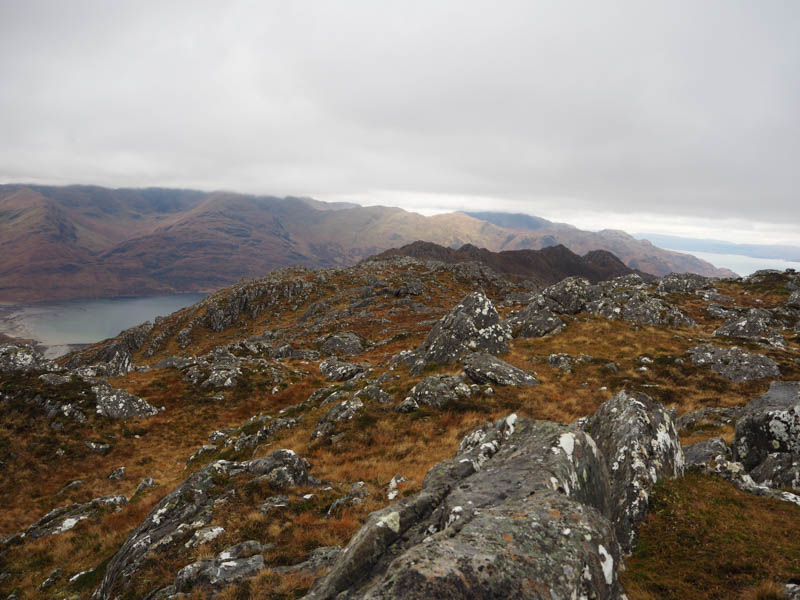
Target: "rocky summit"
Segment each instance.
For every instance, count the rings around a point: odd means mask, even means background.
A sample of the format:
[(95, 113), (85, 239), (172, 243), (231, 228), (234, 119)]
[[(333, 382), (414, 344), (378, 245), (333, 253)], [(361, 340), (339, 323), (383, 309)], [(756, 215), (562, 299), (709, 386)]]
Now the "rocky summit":
[(800, 525), (800, 274), (768, 271), (733, 280), (674, 273), (653, 281), (593, 255), (590, 263), (611, 271), (611, 278), (573, 276), (546, 283), (470, 247), (456, 253), (390, 252), (352, 267), (322, 270), (291, 267), (218, 291), (197, 304), (51, 362), (23, 342), (0, 345), (0, 597), (99, 600), (197, 598), (335, 599), (378, 598), (698, 599), (797, 597)]

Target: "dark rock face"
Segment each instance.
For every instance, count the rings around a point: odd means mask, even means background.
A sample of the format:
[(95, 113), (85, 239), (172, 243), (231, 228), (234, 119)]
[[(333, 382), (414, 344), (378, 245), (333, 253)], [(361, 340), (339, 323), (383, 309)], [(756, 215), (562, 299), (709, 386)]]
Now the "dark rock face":
[(470, 379), (479, 384), (491, 383), (498, 385), (527, 386), (538, 385), (539, 381), (532, 375), (493, 356), (485, 353), (473, 353), (464, 360), (464, 372)]
[(714, 337), (727, 337), (747, 339), (780, 347), (786, 345), (783, 336), (780, 332), (783, 326), (773, 316), (770, 312), (763, 309), (753, 308), (744, 315), (735, 317), (713, 332)]
[[(790, 459), (790, 463), (800, 460), (800, 382), (773, 382), (766, 394), (750, 402), (736, 425), (736, 437), (733, 446), (734, 458), (741, 463), (748, 472), (753, 470), (774, 454), (786, 454)], [(785, 460), (773, 461), (784, 465)], [(800, 489), (800, 485), (796, 485), (795, 489)]]
[(710, 287), (712, 280), (703, 276), (691, 273), (671, 273), (660, 279), (657, 288), (658, 294), (683, 293), (692, 293), (701, 289)]
[(143, 346), (154, 325), (149, 321), (123, 331), (116, 337), (101, 344), (85, 350), (72, 354), (66, 364), (68, 368), (77, 368), (89, 365), (93, 367), (97, 375), (108, 376), (122, 376), (133, 370), (132, 355)]
[(627, 534), (644, 515), (648, 495), (656, 479), (681, 473), (683, 455), (667, 413), (649, 398), (622, 393), (599, 410), (592, 423), (607, 451), (602, 450), (588, 433), (553, 423), (508, 417), (479, 428), (464, 438), (455, 457), (434, 467), (426, 476), (421, 492), (372, 514), (325, 577), (317, 581), (306, 599), (405, 598), (624, 598), (617, 573), (622, 554), (615, 529)]
[(428, 406), (442, 409), (451, 402), (455, 402), (461, 399), (469, 397), (472, 393), (470, 388), (460, 376), (437, 375), (424, 378), (411, 389), (404, 403), (408, 403), (410, 410), (416, 410), (421, 406)]
[(768, 357), (760, 354), (748, 353), (737, 347), (725, 348), (708, 345), (700, 345), (690, 349), (688, 353), (693, 363), (702, 366), (710, 366), (712, 370), (729, 380), (737, 383), (767, 378), (777, 378), (781, 376), (777, 363)]
[(320, 347), (320, 351), (325, 355), (340, 355), (347, 356), (361, 354), (365, 349), (361, 339), (358, 335), (352, 332), (340, 332), (330, 336), (324, 341)]
[(511, 335), (508, 327), (500, 322), (499, 315), (490, 300), (481, 292), (473, 292), (466, 297), (436, 324), (418, 350), (420, 359), (415, 365), (415, 371), (419, 372), (426, 364), (447, 364), (452, 363), (465, 354), (475, 351), (481, 351), (493, 354), (500, 354), (508, 351), (508, 341)]
[(684, 457), (675, 426), (669, 414), (660, 404), (642, 393), (628, 393), (623, 391), (602, 405), (587, 422), (585, 429), (590, 432), (604, 458), (611, 479), (610, 492), (611, 501), (609, 508), (619, 543), (626, 552), (630, 552), (636, 544), (638, 527), (647, 515), (649, 494), (657, 481), (664, 477), (677, 477), (683, 475)]
[(336, 404), (331, 408), (327, 412), (318, 422), (311, 436), (311, 441), (329, 437), (336, 428), (337, 424), (352, 420), (354, 416), (364, 408), (363, 402), (357, 398), (348, 399)]
[(557, 312), (564, 314), (577, 314), (583, 310), (589, 298), (591, 288), (591, 284), (587, 279), (579, 277), (569, 277), (544, 289), (541, 294), (547, 299), (551, 300), (558, 308)]
[(163, 498), (129, 537), (109, 562), (104, 578), (92, 598), (104, 600), (122, 595), (148, 555), (155, 555), (169, 549), (171, 545), (184, 542), (198, 530), (206, 526), (212, 519), (215, 500), (224, 492), (218, 488), (218, 483), (236, 475), (245, 473), (261, 479), (276, 489), (305, 484), (308, 480), (309, 463), (290, 450), (276, 450), (267, 457), (245, 462), (217, 461), (208, 465), (187, 478), (172, 492)]
[(0, 345), (0, 372), (11, 371), (21, 371), (25, 372), (34, 371), (60, 371), (61, 369), (57, 364), (47, 359), (40, 353), (31, 346), (27, 345), (8, 344)]
[(357, 364), (341, 361), (334, 357), (323, 361), (320, 365), (320, 370), (325, 377), (332, 381), (344, 381), (352, 379), (358, 375), (365, 372), (364, 368)]
[(728, 446), (722, 437), (716, 437), (700, 442), (696, 443), (684, 448), (685, 462), (687, 468), (691, 467), (707, 465), (720, 456), (725, 459), (729, 459), (731, 454)]

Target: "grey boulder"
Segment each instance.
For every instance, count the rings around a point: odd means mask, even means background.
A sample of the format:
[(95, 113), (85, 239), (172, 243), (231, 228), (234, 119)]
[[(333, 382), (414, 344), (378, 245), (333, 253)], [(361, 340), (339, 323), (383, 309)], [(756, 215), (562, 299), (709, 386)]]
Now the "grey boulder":
[(479, 384), (491, 383), (496, 385), (525, 386), (539, 385), (539, 381), (531, 374), (489, 354), (483, 353), (472, 353), (464, 361), (464, 372), (470, 379)]
[(709, 366), (712, 370), (728, 380), (738, 383), (767, 378), (780, 378), (780, 371), (777, 363), (765, 355), (746, 352), (737, 347), (730, 347), (726, 348), (708, 345), (700, 345), (690, 349), (688, 353), (693, 363), (699, 366)]

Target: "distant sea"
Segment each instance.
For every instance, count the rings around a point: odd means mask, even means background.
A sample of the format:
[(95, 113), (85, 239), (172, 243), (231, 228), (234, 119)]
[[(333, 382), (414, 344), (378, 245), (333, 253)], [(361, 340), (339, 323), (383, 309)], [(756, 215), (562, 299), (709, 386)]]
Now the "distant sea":
[(165, 316), (201, 300), (206, 294), (188, 293), (152, 297), (89, 299), (42, 303), (4, 307), (0, 316), (0, 332), (12, 337), (36, 340), (48, 358), (55, 358), (75, 348), (116, 336), (120, 331), (160, 316)]
[(728, 254), (704, 252), (681, 250), (673, 250), (677, 252), (688, 253), (707, 261), (718, 267), (722, 267), (730, 269), (741, 276), (745, 276), (762, 269), (772, 269), (783, 270), (790, 268), (800, 271), (800, 262), (796, 262), (779, 259), (758, 258), (735, 254)]

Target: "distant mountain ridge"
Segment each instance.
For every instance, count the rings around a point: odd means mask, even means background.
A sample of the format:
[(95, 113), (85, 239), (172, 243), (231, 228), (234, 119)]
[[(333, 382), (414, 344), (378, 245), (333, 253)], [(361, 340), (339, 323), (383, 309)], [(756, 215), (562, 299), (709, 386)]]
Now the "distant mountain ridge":
[(550, 285), (570, 276), (584, 277), (593, 283), (631, 274), (637, 274), (647, 281), (657, 279), (652, 275), (631, 269), (609, 252), (602, 250), (594, 250), (583, 256), (579, 256), (561, 244), (537, 250), (528, 249), (494, 252), (468, 244), (458, 249), (447, 248), (434, 243), (418, 241), (400, 248), (388, 250), (372, 258), (378, 260), (399, 256), (406, 256), (422, 259), (436, 260), (447, 263), (481, 262), (501, 274), (532, 280), (543, 286)]
[(288, 266), (331, 267), (349, 265), (393, 247), (423, 240), (458, 249), (467, 243), (493, 251), (543, 248), (560, 244), (581, 255), (594, 250), (608, 250), (632, 268), (658, 275), (674, 271), (724, 277), (732, 274), (689, 255), (665, 251), (620, 232), (587, 232), (533, 217), (515, 219), (517, 230), (463, 213), (451, 213), (427, 217), (398, 208), (325, 203), (307, 198), (260, 196), (176, 189), (111, 189), (94, 186), (49, 186), (10, 184), (0, 186), (0, 300), (9, 303), (94, 297), (137, 296), (213, 290), (247, 278), (259, 277), (272, 270)]

